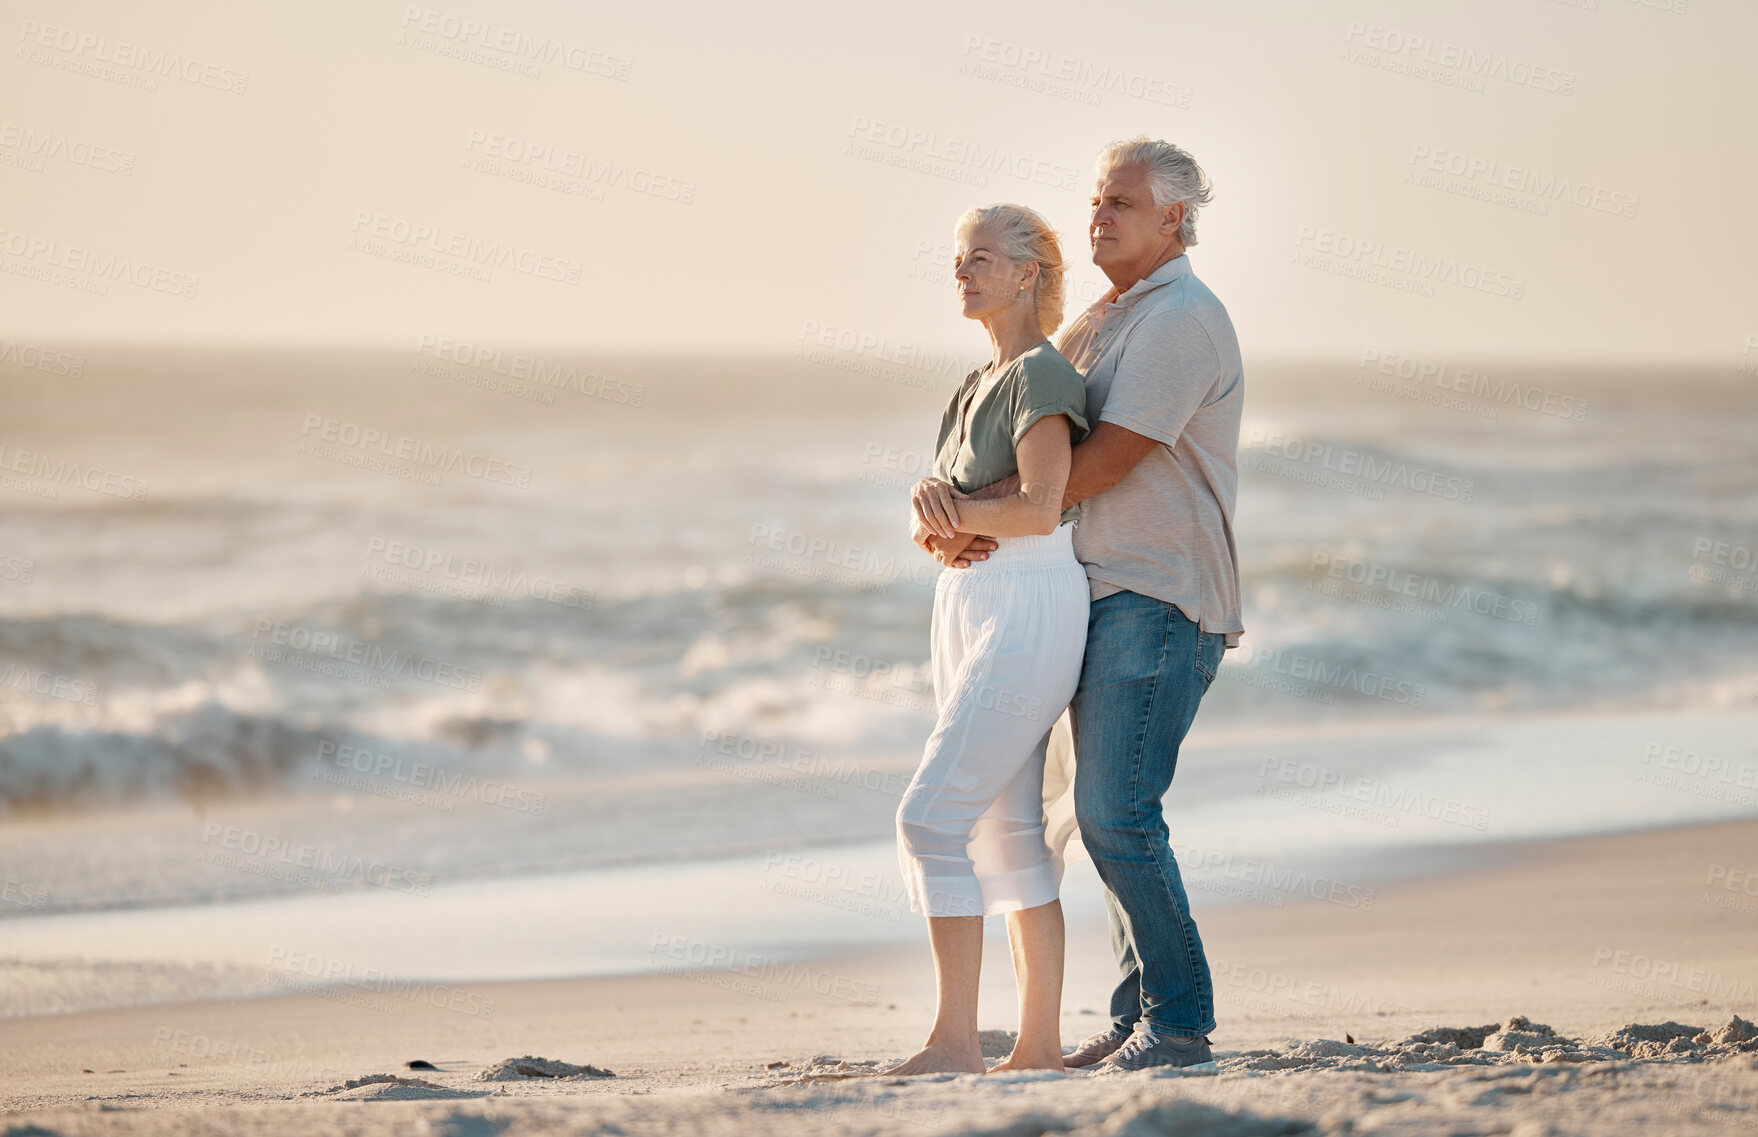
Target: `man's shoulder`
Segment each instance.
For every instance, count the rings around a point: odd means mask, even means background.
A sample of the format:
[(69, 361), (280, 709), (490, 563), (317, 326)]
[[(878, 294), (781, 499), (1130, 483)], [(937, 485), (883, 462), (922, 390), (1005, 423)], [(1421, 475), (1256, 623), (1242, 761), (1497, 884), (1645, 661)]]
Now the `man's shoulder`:
[(1168, 287), (1158, 289), (1143, 299), (1137, 327), (1149, 326), (1175, 333), (1196, 334), (1199, 329), (1220, 356), (1237, 356), (1239, 352), (1237, 337), (1225, 305), (1194, 273), (1186, 273)]

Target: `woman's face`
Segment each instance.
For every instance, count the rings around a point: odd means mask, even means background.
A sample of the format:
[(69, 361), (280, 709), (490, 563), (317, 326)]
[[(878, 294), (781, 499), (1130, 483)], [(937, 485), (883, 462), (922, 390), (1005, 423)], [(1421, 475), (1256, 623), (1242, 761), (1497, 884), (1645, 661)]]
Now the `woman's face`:
[(1032, 267), (1009, 259), (998, 251), (999, 243), (986, 227), (978, 227), (966, 235), (955, 250), (954, 259), (955, 278), (964, 317), (980, 320), (1020, 301), (1019, 292)]

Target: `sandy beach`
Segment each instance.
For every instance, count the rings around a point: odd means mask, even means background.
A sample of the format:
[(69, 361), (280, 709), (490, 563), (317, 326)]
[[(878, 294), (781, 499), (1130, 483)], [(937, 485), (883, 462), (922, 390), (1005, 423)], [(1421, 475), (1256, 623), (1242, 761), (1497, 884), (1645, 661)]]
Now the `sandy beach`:
[[(933, 1005), (925, 946), (840, 954), (784, 964), (747, 955), (704, 968), (701, 946), (655, 936), (648, 973), (621, 977), (471, 985), (468, 992), (401, 994), (352, 983), (286, 997), (180, 1003), (12, 1020), (0, 1045), (9, 1133), (877, 1133), (1467, 1133), (1747, 1133), (1758, 1087), (1758, 1011), (1757, 821), (1487, 847), (1475, 866), (1378, 889), (1370, 909), (1316, 901), (1218, 908), (1205, 915), (1220, 1018), (1214, 1070), (1164, 1074), (854, 1078), (914, 1049)], [(1063, 1038), (1070, 1045), (1101, 1023), (1110, 952), (1089, 926), (1071, 942)], [(990, 932), (982, 1025), (1004, 1030), (1013, 1016), (1003, 944)], [(615, 1073), (483, 1080), (491, 1066), (536, 1057)]]

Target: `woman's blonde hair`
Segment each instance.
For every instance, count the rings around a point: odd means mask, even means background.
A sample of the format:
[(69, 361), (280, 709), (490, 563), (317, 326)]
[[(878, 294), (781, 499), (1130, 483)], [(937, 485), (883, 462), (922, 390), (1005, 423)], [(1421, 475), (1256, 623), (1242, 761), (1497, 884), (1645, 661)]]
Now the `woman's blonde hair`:
[(1009, 202), (970, 209), (959, 218), (955, 226), (955, 248), (967, 241), (970, 234), (981, 226), (995, 234), (1000, 246), (996, 252), (1018, 263), (1035, 262), (1039, 270), (1033, 289), (1034, 306), (1041, 331), (1048, 339), (1063, 321), (1065, 267), (1058, 235), (1039, 214), (1027, 207)]

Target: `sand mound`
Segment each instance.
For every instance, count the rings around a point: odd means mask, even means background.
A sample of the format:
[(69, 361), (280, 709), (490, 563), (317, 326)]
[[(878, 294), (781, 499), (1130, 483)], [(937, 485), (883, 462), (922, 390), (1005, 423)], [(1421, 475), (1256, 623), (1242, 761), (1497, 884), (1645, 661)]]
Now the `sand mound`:
[(790, 1074), (801, 1075), (838, 1075), (853, 1076), (875, 1073), (881, 1064), (876, 1060), (852, 1062), (828, 1055), (819, 1055), (800, 1066), (788, 1069)]
[(1758, 1040), (1758, 1027), (1736, 1015), (1724, 1026), (1712, 1032), (1706, 1032), (1695, 1037), (1694, 1041), (1702, 1045), (1735, 1046), (1742, 1043)]
[(1480, 1027), (1439, 1027), (1410, 1036), (1404, 1040), (1404, 1045), (1429, 1044), (1449, 1044), (1459, 1050), (1474, 1049), (1481, 1047), (1486, 1037), (1500, 1030), (1500, 1024), (1491, 1023)]
[(1011, 1054), (1017, 1038), (1017, 1032), (1005, 1030), (982, 1030), (977, 1034), (983, 1058), (1004, 1058)]
[(494, 1082), (551, 1079), (609, 1078), (616, 1075), (611, 1071), (590, 1065), (579, 1065), (527, 1055), (522, 1057), (505, 1059), (477, 1074), (478, 1080)]
[(1687, 1026), (1669, 1021), (1662, 1024), (1630, 1024), (1608, 1034), (1594, 1039), (1593, 1043), (1620, 1051), (1636, 1058), (1657, 1058), (1670, 1055), (1687, 1054), (1701, 1049), (1701, 1045), (1692, 1040), (1698, 1036), (1708, 1034), (1702, 1028)]
[(1443, 1066), (1551, 1063), (1586, 1063), (1638, 1059), (1654, 1061), (1713, 1061), (1736, 1054), (1758, 1052), (1758, 1026), (1736, 1016), (1715, 1031), (1671, 1022), (1660, 1024), (1630, 1024), (1609, 1033), (1582, 1040), (1559, 1034), (1551, 1027), (1516, 1015), (1502, 1023), (1478, 1027), (1438, 1027), (1386, 1045), (1356, 1045), (1325, 1039), (1303, 1042), (1285, 1050), (1255, 1050), (1227, 1056), (1220, 1061), (1221, 1071), (1280, 1071), (1325, 1068), (1380, 1070), (1435, 1068)]
[(417, 1078), (405, 1078), (389, 1074), (376, 1074), (349, 1081), (324, 1092), (342, 1100), (418, 1100), (472, 1098), (484, 1096), (481, 1092), (454, 1089)]

